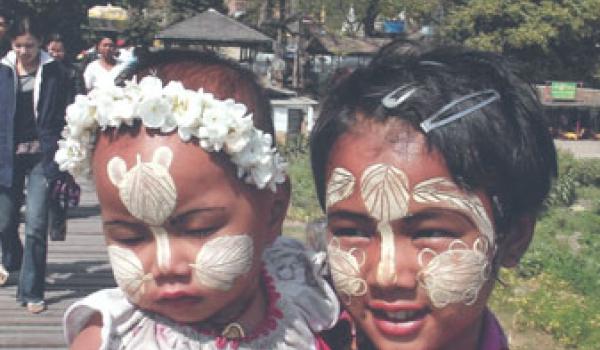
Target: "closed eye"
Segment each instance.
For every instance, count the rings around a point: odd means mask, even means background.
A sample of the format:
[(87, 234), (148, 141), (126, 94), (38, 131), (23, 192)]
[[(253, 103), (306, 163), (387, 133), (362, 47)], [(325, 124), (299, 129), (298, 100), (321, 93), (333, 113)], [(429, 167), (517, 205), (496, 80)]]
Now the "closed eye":
[(461, 236), (461, 235), (455, 232), (449, 230), (439, 229), (425, 229), (417, 231), (413, 236), (413, 239), (440, 238), (456, 238)]
[(184, 230), (184, 231), (186, 235), (199, 236), (208, 236), (213, 234), (218, 231), (218, 227), (207, 227), (209, 228), (204, 228), (190, 229)]

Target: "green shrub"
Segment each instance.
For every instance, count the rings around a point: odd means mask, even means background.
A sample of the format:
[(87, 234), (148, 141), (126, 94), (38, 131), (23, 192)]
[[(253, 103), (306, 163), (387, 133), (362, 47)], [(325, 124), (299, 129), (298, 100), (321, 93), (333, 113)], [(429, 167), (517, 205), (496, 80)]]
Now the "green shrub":
[(318, 203), (311, 171), (309, 157), (306, 152), (297, 152), (295, 153), (288, 153), (287, 157), (289, 174), (292, 188), (291, 203), (288, 213), (288, 218), (295, 221), (309, 222), (324, 215)]

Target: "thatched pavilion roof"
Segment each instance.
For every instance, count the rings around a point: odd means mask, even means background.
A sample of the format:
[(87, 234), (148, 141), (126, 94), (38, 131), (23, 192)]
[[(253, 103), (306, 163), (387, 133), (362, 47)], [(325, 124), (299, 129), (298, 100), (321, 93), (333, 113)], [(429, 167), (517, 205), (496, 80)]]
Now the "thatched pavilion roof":
[(213, 9), (210, 9), (206, 11), (190, 18), (174, 24), (157, 34), (156, 38), (168, 42), (175, 42), (219, 46), (231, 46), (252, 47), (261, 46), (270, 47), (272, 44), (272, 39), (260, 32), (239, 22), (232, 18), (224, 15)]

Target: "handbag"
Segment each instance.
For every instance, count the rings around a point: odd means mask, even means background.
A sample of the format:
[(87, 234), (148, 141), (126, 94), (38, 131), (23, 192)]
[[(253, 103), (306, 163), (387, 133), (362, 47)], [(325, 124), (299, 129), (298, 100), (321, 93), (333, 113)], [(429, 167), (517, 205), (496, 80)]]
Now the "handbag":
[(67, 175), (54, 181), (52, 186), (48, 214), (48, 233), (51, 241), (63, 241), (66, 239), (67, 225), (67, 213), (69, 207), (73, 208), (79, 204), (81, 192), (80, 186), (75, 181), (71, 175)]

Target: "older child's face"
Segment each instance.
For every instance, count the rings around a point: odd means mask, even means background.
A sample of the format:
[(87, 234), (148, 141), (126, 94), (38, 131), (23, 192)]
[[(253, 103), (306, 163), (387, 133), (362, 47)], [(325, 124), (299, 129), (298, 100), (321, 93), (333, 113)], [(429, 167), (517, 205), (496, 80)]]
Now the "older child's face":
[(330, 236), (328, 251), (333, 281), (338, 294), (357, 323), (378, 349), (437, 349), (448, 347), (454, 349), (475, 349), (481, 328), (483, 310), (491, 288), (490, 267), (494, 249), (494, 236), (489, 199), (480, 192), (467, 193), (459, 189), (453, 181), (441, 155), (436, 150), (428, 151), (423, 135), (411, 127), (397, 122), (376, 123), (359, 119), (356, 125), (337, 140), (331, 151), (327, 169), (327, 213)]
[(262, 249), (280, 232), (273, 224), (273, 194), (269, 191), (259, 191), (240, 182), (236, 177), (235, 167), (222, 154), (208, 153), (193, 143), (183, 143), (176, 133), (167, 136), (149, 135), (143, 130), (137, 136), (121, 135), (111, 141), (105, 134), (100, 138), (94, 155), (93, 166), (109, 255), (117, 283), (134, 303), (144, 309), (158, 313), (179, 322), (191, 323), (205, 321), (228, 322), (263, 296), (259, 287)]

